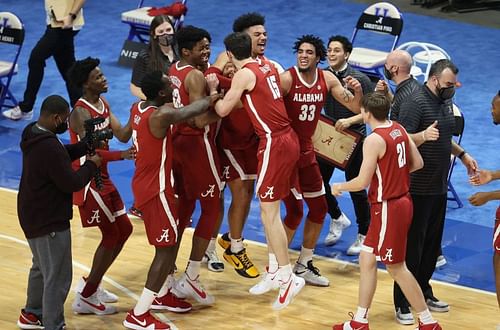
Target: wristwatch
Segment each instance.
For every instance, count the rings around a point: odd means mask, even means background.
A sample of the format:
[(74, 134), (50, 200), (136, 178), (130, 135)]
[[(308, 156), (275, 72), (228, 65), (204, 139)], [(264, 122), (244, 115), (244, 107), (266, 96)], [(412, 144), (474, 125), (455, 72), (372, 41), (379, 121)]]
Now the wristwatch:
[(71, 16), (72, 20), (74, 21), (76, 19), (77, 15), (73, 13), (70, 12), (68, 15)]

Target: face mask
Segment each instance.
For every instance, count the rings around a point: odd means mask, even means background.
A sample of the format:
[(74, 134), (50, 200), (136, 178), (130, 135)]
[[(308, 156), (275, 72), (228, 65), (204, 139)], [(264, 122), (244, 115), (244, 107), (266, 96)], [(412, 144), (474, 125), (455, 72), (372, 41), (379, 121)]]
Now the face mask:
[(438, 81), (437, 92), (438, 96), (441, 100), (445, 101), (450, 99), (454, 96), (455, 92), (455, 86), (445, 87), (442, 88)]
[(62, 134), (66, 132), (68, 128), (68, 123), (66, 120), (55, 127), (55, 134)]
[(161, 46), (168, 46), (173, 45), (174, 41), (174, 35), (172, 34), (166, 34), (158, 36), (158, 41)]
[(392, 80), (392, 74), (384, 65), (384, 75), (387, 80)]

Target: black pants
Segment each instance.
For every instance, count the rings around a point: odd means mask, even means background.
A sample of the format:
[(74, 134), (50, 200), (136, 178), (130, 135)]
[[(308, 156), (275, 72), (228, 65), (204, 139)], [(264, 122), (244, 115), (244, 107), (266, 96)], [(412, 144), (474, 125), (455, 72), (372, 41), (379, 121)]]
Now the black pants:
[(71, 29), (52, 28), (48, 25), (45, 33), (37, 43), (31, 52), (28, 64), (29, 70), (26, 89), (25, 89), (23, 101), (18, 104), (23, 112), (27, 112), (32, 111), (44, 76), (44, 69), (46, 65), (46, 60), (50, 57), (54, 57), (57, 68), (66, 83), (67, 90), (72, 107), (81, 95), (80, 90), (70, 86), (67, 75), (68, 69), (72, 66), (75, 61), (74, 42), (74, 37), (78, 32)]
[[(366, 190), (355, 192), (350, 192), (350, 194), (353, 204), (356, 216), (356, 221), (358, 225), (358, 233), (365, 235), (367, 233), (370, 221), (370, 210)], [(328, 207), (328, 212), (332, 218), (336, 219), (341, 215), (341, 211), (339, 207), (338, 202), (335, 197), (331, 194), (330, 183), (329, 183), (334, 171), (335, 167), (319, 157), (317, 158), (319, 165), (320, 171), (324, 182)], [(345, 171), (345, 177), (347, 181), (357, 177), (362, 163), (362, 143), (352, 156), (351, 162)]]
[[(412, 194), (414, 212), (412, 222), (408, 234), (406, 253), (406, 266), (415, 277), (423, 293), (425, 298), (434, 297), (433, 292), (429, 282), (435, 269), (437, 258), (441, 250), (441, 244), (443, 233), (447, 199), (446, 194), (442, 195), (418, 195)], [(408, 302), (398, 285), (394, 282), (394, 301), (395, 307), (410, 307)]]

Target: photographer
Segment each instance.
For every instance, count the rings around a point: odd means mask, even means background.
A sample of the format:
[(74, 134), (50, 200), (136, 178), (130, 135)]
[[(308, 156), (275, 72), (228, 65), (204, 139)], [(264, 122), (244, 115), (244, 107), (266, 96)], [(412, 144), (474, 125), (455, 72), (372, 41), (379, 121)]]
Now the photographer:
[[(110, 130), (122, 142), (126, 142), (130, 139), (132, 132), (130, 125), (122, 127), (117, 118), (113, 115), (107, 102), (101, 95), (108, 90), (107, 80), (98, 66), (101, 61), (90, 57), (75, 62), (68, 74), (71, 81), (75, 86), (82, 89), (83, 95), (76, 103), (70, 117), (70, 135), (72, 141), (77, 141), (92, 135), (92, 140), (101, 140), (99, 148), (95, 150), (103, 159), (103, 163), (100, 167), (98, 174), (87, 188), (75, 193), (73, 203), (78, 205), (83, 228), (96, 226), (100, 229), (102, 236), (101, 241), (95, 252), (91, 269), (87, 278), (82, 278), (77, 285), (75, 299), (72, 306), (74, 313), (87, 314), (91, 313), (102, 315), (116, 313), (116, 307), (104, 304), (118, 301), (117, 296), (100, 287), (100, 283), (104, 275), (118, 255), (132, 232), (132, 226), (128, 217), (122, 200), (108, 173), (107, 162), (135, 158), (135, 149), (131, 148), (121, 151), (110, 151), (108, 144)], [(81, 162), (75, 161), (74, 167), (80, 166)]]
[(47, 330), (62, 329), (64, 325), (64, 303), (70, 288), (72, 277), (72, 266), (70, 224), (72, 213), (71, 193), (82, 189), (90, 180), (101, 163), (101, 158), (97, 155), (90, 157), (75, 172), (71, 167), (71, 161), (85, 155), (87, 149), (85, 141), (71, 145), (63, 145), (55, 135), (64, 133), (67, 129), (67, 119), (69, 115), (69, 104), (61, 97), (53, 94), (43, 101), (38, 121), (30, 124), (25, 128), (22, 134), (21, 148), (23, 153), (23, 165), (18, 197), (18, 214), (21, 226), (27, 239), (33, 255), (33, 263), (29, 274), (26, 306), (22, 311), (17, 325), (23, 329), (30, 328), (37, 329), (43, 326)]

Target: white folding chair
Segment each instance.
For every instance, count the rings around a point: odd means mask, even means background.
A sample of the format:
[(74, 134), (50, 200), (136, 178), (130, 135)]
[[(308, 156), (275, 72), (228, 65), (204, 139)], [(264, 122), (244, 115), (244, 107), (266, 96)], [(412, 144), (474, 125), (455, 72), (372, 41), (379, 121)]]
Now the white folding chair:
[(18, 66), (17, 62), (21, 51), (24, 40), (25, 32), (24, 26), (21, 20), (14, 14), (10, 12), (0, 12), (0, 79), (0, 110), (5, 107), (10, 108), (16, 106), (18, 102), (9, 88), (12, 78), (18, 71)]
[(397, 47), (397, 49), (407, 51), (412, 56), (413, 60), (413, 64), (411, 69), (411, 73), (413, 77), (417, 79), (422, 83), (427, 81), (428, 75), (432, 64), (441, 59), (450, 59), (449, 54), (443, 49), (437, 45), (425, 42), (411, 41), (403, 44)]
[[(367, 7), (359, 18), (351, 38), (353, 48), (348, 61), (355, 68), (365, 73), (370, 76), (374, 76), (383, 79), (383, 69), (387, 55), (394, 50), (399, 40), (403, 27), (403, 19), (402, 15), (396, 6), (388, 2), (379, 2)], [(367, 34), (371, 35), (368, 41), (364, 40), (358, 40)], [(376, 33), (385, 38), (373, 38)], [(364, 44), (368, 43), (367, 47), (361, 47), (362, 42)], [(391, 37), (391, 41), (387, 40), (387, 36)]]

